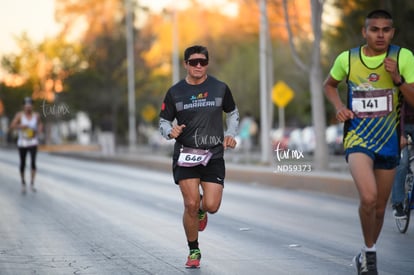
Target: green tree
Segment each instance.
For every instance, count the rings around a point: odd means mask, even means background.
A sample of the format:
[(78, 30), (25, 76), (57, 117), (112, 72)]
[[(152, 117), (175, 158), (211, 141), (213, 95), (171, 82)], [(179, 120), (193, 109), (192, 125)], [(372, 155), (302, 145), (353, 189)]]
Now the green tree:
[[(6, 78), (3, 86), (1, 90), (1, 97), (5, 103), (6, 115), (10, 118), (21, 106), (22, 98), (26, 96), (30, 96), (34, 99), (39, 111), (43, 101), (50, 102), (55, 100), (56, 95), (63, 91), (63, 83), (68, 76), (72, 73), (79, 70), (82, 65), (82, 59), (79, 55), (80, 50), (78, 46), (74, 44), (68, 43), (61, 37), (53, 39), (48, 38), (38, 44), (33, 43), (27, 35), (24, 33), (16, 39), (17, 44), (20, 49), (20, 53), (16, 54), (9, 54), (2, 57), (2, 67), (6, 72)], [(14, 102), (18, 102), (18, 104), (11, 104)], [(44, 120), (50, 119), (45, 117)]]
[[(107, 0), (101, 5), (96, 5), (96, 1), (92, 0), (65, 1), (59, 0), (57, 4), (57, 16), (64, 27), (64, 34), (68, 35), (74, 32), (80, 24), (86, 26), (83, 32), (79, 34), (79, 38), (82, 43), (84, 60), (86, 65), (85, 70), (70, 77), (67, 82), (67, 88), (71, 92), (66, 94), (66, 100), (73, 102), (77, 99), (82, 99), (75, 103), (77, 107), (88, 112), (92, 118), (93, 123), (97, 125), (101, 117), (106, 113), (110, 113), (120, 142), (124, 142), (125, 134), (128, 129), (127, 124), (127, 103), (128, 105), (126, 82), (127, 84), (126, 38), (125, 13), (124, 0)], [(150, 79), (149, 74), (141, 55), (152, 36), (151, 34), (143, 35), (135, 27), (134, 32), (134, 50), (136, 73), (135, 77), (136, 85), (136, 100), (135, 104), (139, 105), (150, 92), (147, 83)], [(137, 108), (136, 116), (139, 116), (139, 108)]]

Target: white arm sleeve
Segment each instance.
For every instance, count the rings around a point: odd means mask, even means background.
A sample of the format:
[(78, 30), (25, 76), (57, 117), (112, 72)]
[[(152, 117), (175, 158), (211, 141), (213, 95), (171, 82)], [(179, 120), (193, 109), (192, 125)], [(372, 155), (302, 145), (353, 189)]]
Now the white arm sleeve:
[(169, 135), (172, 129), (172, 122), (162, 118), (160, 118), (159, 125), (159, 130), (162, 136), (168, 140), (172, 139), (169, 136)]
[(225, 132), (225, 136), (230, 136), (234, 137), (238, 134), (239, 120), (239, 112), (237, 108), (237, 106), (232, 112), (226, 113), (226, 119), (227, 131)]

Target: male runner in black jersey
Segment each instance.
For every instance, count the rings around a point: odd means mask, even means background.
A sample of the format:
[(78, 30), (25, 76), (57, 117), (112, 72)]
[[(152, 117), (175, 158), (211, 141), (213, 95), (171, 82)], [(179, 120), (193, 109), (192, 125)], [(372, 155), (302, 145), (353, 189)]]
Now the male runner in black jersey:
[[(162, 135), (167, 139), (175, 139), (173, 159), (173, 174), (175, 183), (179, 185), (183, 197), (184, 205), (183, 224), (190, 251), (186, 265), (188, 267), (199, 267), (201, 255), (198, 245), (198, 231), (203, 231), (207, 223), (207, 213), (217, 213), (221, 203), (225, 174), (225, 163), (223, 157), (224, 149), (236, 147), (235, 136), (237, 132), (239, 121), (239, 113), (230, 90), (226, 84), (207, 74), (209, 56), (207, 48), (202, 46), (193, 46), (186, 49), (184, 53), (184, 66), (187, 72), (186, 77), (170, 88), (167, 92), (161, 107), (159, 128)], [(226, 113), (227, 130), (224, 134), (223, 117), (223, 112)], [(200, 193), (200, 185), (203, 193)], [(176, 118), (176, 123), (172, 124)]]

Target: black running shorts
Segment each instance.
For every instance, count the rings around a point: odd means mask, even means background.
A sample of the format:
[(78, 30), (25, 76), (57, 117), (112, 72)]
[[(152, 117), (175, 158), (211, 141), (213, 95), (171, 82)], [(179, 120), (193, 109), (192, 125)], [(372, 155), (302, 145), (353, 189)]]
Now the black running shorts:
[(219, 158), (217, 159), (211, 159), (207, 165), (207, 166), (200, 165), (193, 167), (182, 167), (177, 165), (177, 160), (173, 160), (173, 174), (175, 183), (178, 184), (180, 180), (192, 178), (198, 178), (204, 182), (211, 182), (220, 184), (224, 185), (225, 171), (225, 162), (223, 158)]

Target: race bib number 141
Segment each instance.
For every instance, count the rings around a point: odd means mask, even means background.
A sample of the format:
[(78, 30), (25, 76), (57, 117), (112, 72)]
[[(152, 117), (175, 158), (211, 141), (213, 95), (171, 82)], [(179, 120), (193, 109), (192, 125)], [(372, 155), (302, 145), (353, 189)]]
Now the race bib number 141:
[(371, 117), (369, 118), (385, 116), (389, 114), (393, 109), (393, 89), (384, 89), (382, 90), (354, 91), (353, 90), (352, 96), (352, 110), (356, 115), (357, 117), (364, 118)]

